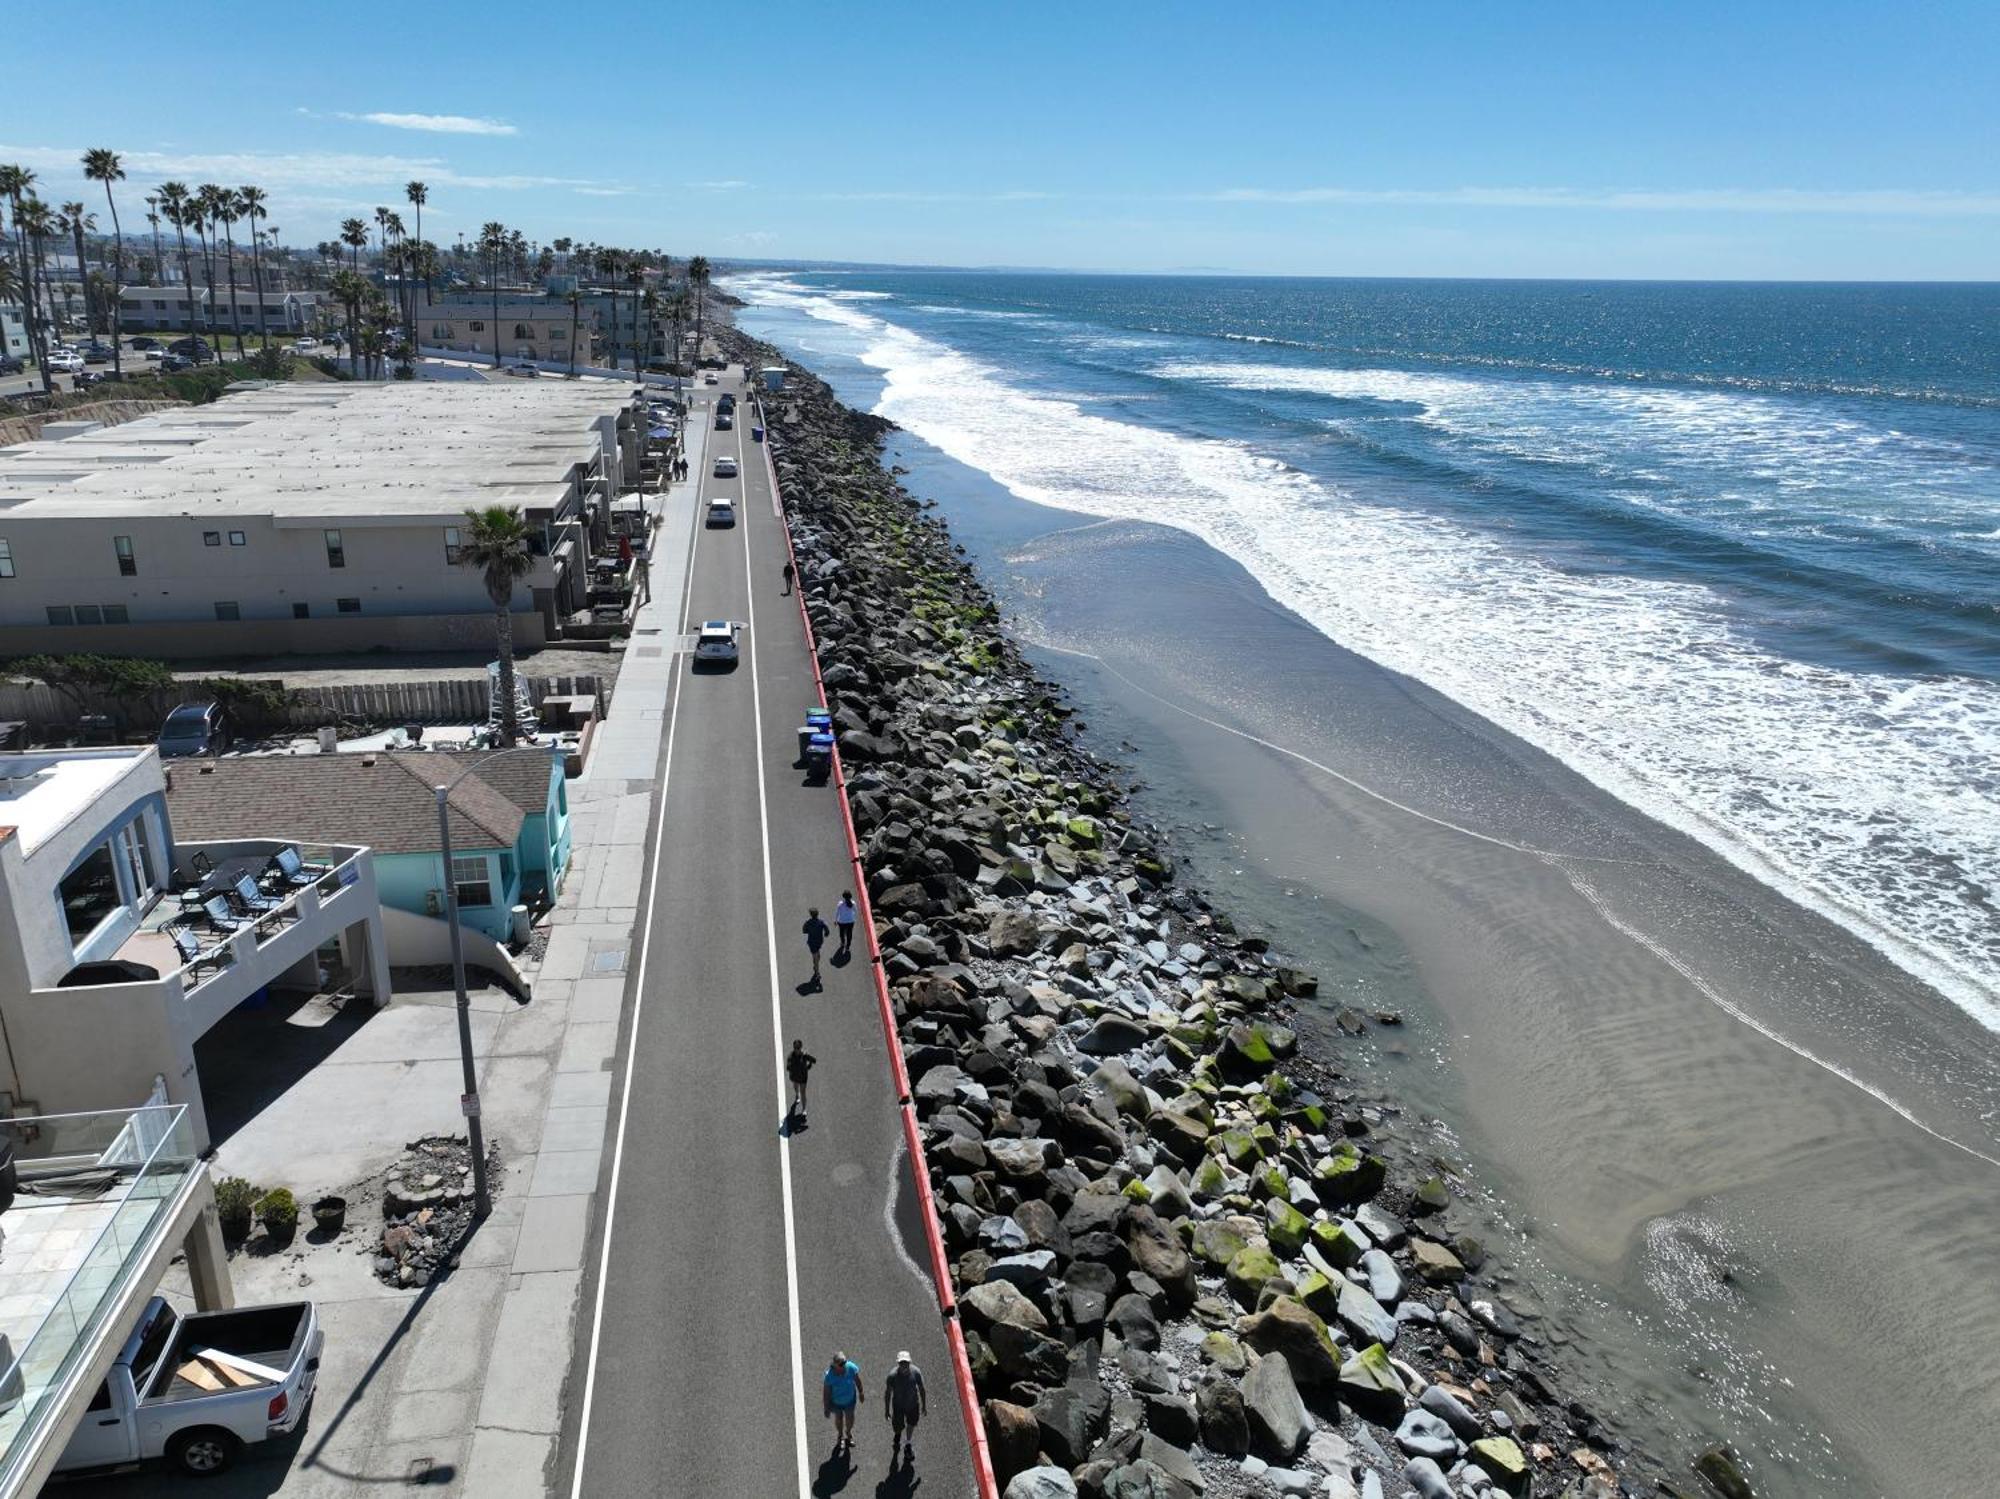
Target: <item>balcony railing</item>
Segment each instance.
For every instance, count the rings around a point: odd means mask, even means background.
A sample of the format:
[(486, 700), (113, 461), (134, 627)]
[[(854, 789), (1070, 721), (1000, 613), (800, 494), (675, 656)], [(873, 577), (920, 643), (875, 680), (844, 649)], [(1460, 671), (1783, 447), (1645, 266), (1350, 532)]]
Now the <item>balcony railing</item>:
[[(245, 954), (241, 943), (247, 942), (259, 949), (301, 920), (316, 914), (322, 905), (359, 878), (359, 861), (365, 850), (327, 845), (290, 844), (275, 840), (266, 842), (240, 842), (204, 846), (211, 858), (239, 859), (248, 851), (274, 857), (282, 848), (297, 848), (312, 882), (283, 889), (281, 902), (269, 910), (245, 916), (241, 925), (174, 971), (187, 997), (233, 969)], [(279, 899), (279, 892), (266, 892), (269, 898)]]
[(0, 1122), (13, 1142), (20, 1179), (19, 1196), (4, 1217), (6, 1241), (0, 1257), (0, 1412), (0, 1493), (13, 1493), (17, 1474), (49, 1435), (48, 1425), (59, 1413), (52, 1398), (105, 1329), (105, 1321), (130, 1302), (133, 1276), (151, 1259), (201, 1168), (184, 1105), (151, 1105), (137, 1109), (15, 1118)]

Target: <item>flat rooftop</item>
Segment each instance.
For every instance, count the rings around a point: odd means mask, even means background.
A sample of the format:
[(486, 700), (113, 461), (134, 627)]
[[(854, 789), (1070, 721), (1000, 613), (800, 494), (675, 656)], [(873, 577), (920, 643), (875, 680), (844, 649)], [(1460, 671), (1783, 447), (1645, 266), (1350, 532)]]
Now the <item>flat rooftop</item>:
[(0, 754), (0, 830), (11, 829), (20, 840), (23, 854), (32, 854), (42, 843), (90, 807), (114, 785), (136, 769), (151, 748), (143, 747)]
[(459, 517), (468, 508), (494, 504), (554, 506), (568, 490), (570, 469), (600, 452), (595, 422), (632, 404), (629, 390), (610, 381), (543, 381), (284, 384), (233, 394), (209, 405), (174, 409), (78, 436), (0, 447), (0, 519), (269, 516), (308, 525), (327, 518), (356, 523), (371, 517)]

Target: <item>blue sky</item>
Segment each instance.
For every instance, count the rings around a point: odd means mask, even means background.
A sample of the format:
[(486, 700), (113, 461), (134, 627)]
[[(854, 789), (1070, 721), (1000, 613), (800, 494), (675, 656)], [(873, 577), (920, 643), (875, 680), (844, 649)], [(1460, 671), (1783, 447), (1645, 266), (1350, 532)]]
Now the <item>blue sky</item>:
[(444, 242), (496, 218), (530, 236), (656, 245), (676, 255), (1314, 274), (1929, 279), (2000, 278), (2000, 7), (1987, 0), (1929, 3), (1468, 3), (1164, 4), (552, 6), (503, 0), (246, 8), (191, 0), (187, 25), (155, 3), (98, 0), (81, 35), (75, 6), (21, 6), (7, 23), (0, 159), (34, 166), (53, 202), (84, 194), (75, 158), (100, 144), (126, 154), (126, 226), (143, 225), (143, 189), (166, 176), (265, 186), (287, 243), (325, 238), (340, 218), (399, 203), (404, 180), (430, 183), (425, 233)]

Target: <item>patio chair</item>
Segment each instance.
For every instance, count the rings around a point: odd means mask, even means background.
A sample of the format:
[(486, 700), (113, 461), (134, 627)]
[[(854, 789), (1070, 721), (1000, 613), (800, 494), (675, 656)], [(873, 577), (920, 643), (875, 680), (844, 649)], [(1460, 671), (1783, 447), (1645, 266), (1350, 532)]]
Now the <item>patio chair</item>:
[(174, 923), (163, 929), (172, 942), (183, 964), (194, 963), (203, 955), (199, 939), (191, 928)]
[(322, 866), (307, 866), (295, 845), (279, 850), (272, 860), (272, 877), (274, 884), (298, 888), (313, 884), (324, 871)]
[(235, 897), (250, 916), (258, 916), (278, 909), (284, 902), (279, 898), (266, 895), (260, 891), (254, 878), (248, 873), (239, 876), (232, 888)]
[(211, 926), (219, 932), (232, 933), (247, 924), (244, 919), (236, 915), (223, 895), (218, 894), (205, 898), (201, 908)]

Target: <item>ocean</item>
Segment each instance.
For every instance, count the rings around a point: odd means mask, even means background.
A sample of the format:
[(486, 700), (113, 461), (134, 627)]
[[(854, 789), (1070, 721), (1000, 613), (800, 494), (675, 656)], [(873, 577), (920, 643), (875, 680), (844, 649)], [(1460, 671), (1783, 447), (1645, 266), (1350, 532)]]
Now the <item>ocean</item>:
[(1707, 284), (1337, 280), (804, 270), (731, 277), (754, 332), (815, 358), (874, 371), (880, 413), (1025, 501), (1185, 530), (1241, 565), (1273, 599), (1341, 646), (1438, 691), (1865, 942), (1990, 1030), (2000, 1024), (2000, 286)]

